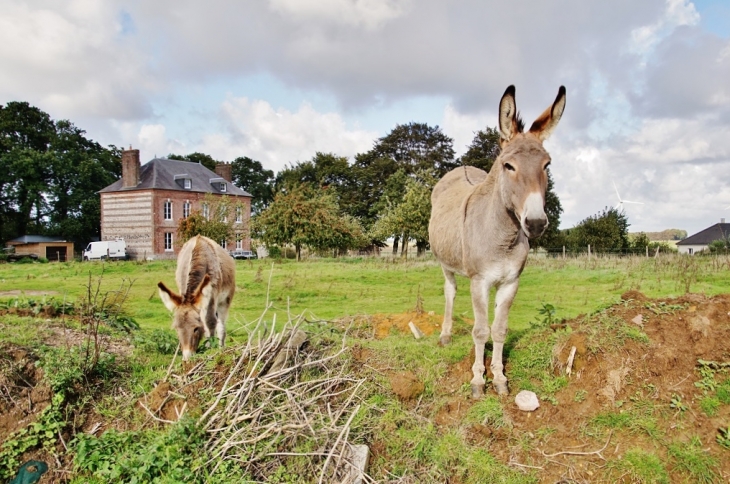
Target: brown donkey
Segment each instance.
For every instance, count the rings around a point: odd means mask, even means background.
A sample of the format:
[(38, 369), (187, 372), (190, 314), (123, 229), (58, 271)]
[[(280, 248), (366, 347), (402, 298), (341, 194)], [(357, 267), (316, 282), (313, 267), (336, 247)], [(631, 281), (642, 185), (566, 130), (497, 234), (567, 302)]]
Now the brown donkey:
[(222, 348), (225, 338), (225, 324), (235, 289), (235, 260), (218, 244), (205, 236), (197, 236), (185, 242), (178, 256), (176, 278), (179, 294), (174, 293), (165, 286), (163, 282), (158, 282), (159, 294), (164, 304), (173, 314), (173, 327), (177, 332), (183, 355), (183, 360), (188, 360), (192, 354), (196, 352), (201, 339), (210, 337), (214, 331)]
[(474, 167), (464, 166), (449, 172), (435, 186), (432, 193), (432, 211), (429, 226), (429, 239), (432, 251), (441, 265), (445, 278), (444, 288), (446, 303), (440, 343), (446, 346), (451, 340), (453, 302), (456, 292), (455, 272), (470, 278), (470, 289), (475, 320), (472, 334), (475, 347), (475, 361), (473, 365), (472, 396), (477, 399), (484, 394), (485, 382), (484, 350), (490, 331), (487, 313), (490, 287), (497, 286), (494, 320), (491, 330), (493, 345), (491, 369), (494, 376), (493, 384), (498, 394), (508, 394), (507, 380), (503, 373), (502, 353), (507, 331), (507, 318), (529, 250), (528, 239), (540, 236), (549, 224), (544, 209), (548, 166), (551, 159), (542, 145), (560, 121), (566, 102), (566, 89), (561, 85), (555, 102), (532, 125), (527, 134), (516, 110), (514, 86), (508, 86), (499, 104), (499, 121), (501, 153), (488, 173)]

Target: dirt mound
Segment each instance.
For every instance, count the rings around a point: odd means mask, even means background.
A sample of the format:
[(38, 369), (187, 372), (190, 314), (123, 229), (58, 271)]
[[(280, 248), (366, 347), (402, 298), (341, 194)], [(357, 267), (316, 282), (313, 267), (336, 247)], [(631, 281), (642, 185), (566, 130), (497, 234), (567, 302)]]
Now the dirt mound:
[[(730, 420), (730, 295), (711, 297), (688, 295), (675, 299), (651, 300), (635, 290), (622, 295), (622, 302), (599, 313), (567, 321), (568, 330), (554, 333), (553, 362), (554, 376), (565, 375), (569, 353), (576, 348), (570, 372), (560, 390), (551, 394), (542, 391), (540, 408), (533, 412), (520, 412), (513, 401), (519, 388), (511, 388), (511, 396), (499, 398), (504, 412), (502, 425), (478, 425), (467, 428), (470, 439), (488, 446), (489, 451), (505, 462), (518, 463), (541, 468), (539, 475), (542, 482), (554, 482), (568, 478), (575, 482), (631, 482), (633, 474), (601, 470), (608, 461), (618, 462), (638, 449), (651, 449), (665, 464), (672, 480), (686, 479), (677, 457), (677, 448), (687, 448), (692, 439), (699, 439), (698, 452), (704, 452), (718, 464), (713, 469), (716, 483), (730, 478), (730, 451), (715, 442), (719, 429), (727, 429)], [(437, 425), (447, 428), (464, 426), (463, 418), (475, 402), (461, 395), (449, 397), (433, 418)], [(442, 395), (450, 395), (457, 386), (471, 380), (473, 354), (451, 367), (436, 387)], [(518, 372), (506, 355), (506, 376)], [(539, 338), (550, 337), (550, 328)], [(506, 431), (510, 444), (503, 443)]]
[(51, 390), (46, 384), (38, 384), (42, 377), (42, 371), (34, 365), (36, 360), (29, 351), (15, 345), (5, 344), (0, 347), (0, 441), (4, 441), (8, 435), (24, 427), (46, 408), (51, 402)]
[(376, 339), (383, 339), (394, 333), (410, 333), (409, 323), (413, 322), (416, 326), (426, 336), (430, 335), (435, 331), (440, 329), (443, 317), (432, 312), (427, 313), (426, 312), (413, 312), (398, 314), (376, 314), (372, 316), (372, 323), (374, 330), (374, 335)]

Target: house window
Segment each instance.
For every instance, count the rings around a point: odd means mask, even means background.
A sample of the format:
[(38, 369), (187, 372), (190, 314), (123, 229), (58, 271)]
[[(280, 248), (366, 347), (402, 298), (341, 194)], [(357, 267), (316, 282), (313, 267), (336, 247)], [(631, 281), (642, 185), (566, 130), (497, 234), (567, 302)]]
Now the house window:
[(172, 220), (172, 203), (170, 200), (166, 200), (168, 201), (165, 201), (163, 206), (164, 220)]
[(227, 214), (228, 216), (227, 209), (224, 205), (219, 208), (219, 220), (224, 223), (227, 223), (228, 219)]
[(235, 220), (236, 223), (242, 223), (242, 212), (243, 214), (242, 208), (241, 206), (237, 206), (235, 210), (236, 217)]
[(693, 248), (688, 248), (688, 253), (689, 255), (693, 255)]
[(207, 219), (209, 218), (209, 207), (208, 203), (203, 203), (202, 208), (202, 213), (204, 218)]
[(241, 250), (243, 247), (242, 242), (242, 238), (241, 234), (237, 234), (236, 237), (235, 248), (239, 250)]
[(190, 206), (191, 208), (190, 202), (186, 200), (183, 205), (183, 218), (188, 218), (190, 214)]
[(165, 232), (164, 235), (164, 250), (167, 251), (172, 251), (173, 249), (173, 234), (170, 232)]
[(220, 241), (220, 245), (223, 249), (227, 249), (227, 241), (224, 239)]
[(220, 185), (220, 191), (222, 192), (226, 192), (227, 190), (227, 184), (225, 182), (221, 182)]
[(188, 178), (184, 178), (186, 179), (183, 179), (183, 188), (186, 189), (191, 189), (192, 187), (192, 180)]

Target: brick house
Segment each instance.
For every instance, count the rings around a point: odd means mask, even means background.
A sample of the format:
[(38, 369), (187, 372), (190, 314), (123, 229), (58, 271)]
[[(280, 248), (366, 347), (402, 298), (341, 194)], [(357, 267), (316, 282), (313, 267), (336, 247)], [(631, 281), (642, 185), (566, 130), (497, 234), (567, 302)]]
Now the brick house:
[(250, 250), (251, 241), (248, 232), (252, 195), (232, 184), (232, 168), (230, 164), (219, 163), (213, 172), (201, 164), (183, 161), (156, 158), (141, 166), (139, 150), (129, 149), (122, 152), (122, 178), (100, 191), (101, 203), (101, 240), (125, 239), (131, 260), (175, 258), (180, 248), (177, 238), (177, 227), (179, 220), (200, 209), (204, 215), (208, 208), (203, 202), (207, 195), (216, 198), (227, 196), (236, 208), (234, 227), (236, 235), (234, 240), (222, 241), (222, 245), (229, 250), (236, 248)]

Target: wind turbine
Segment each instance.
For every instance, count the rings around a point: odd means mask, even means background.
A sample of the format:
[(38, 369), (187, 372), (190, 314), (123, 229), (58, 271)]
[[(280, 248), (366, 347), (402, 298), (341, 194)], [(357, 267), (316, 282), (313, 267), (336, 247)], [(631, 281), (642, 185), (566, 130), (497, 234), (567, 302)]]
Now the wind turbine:
[(619, 210), (619, 208), (623, 209), (623, 204), (625, 203), (638, 204), (643, 204), (643, 202), (639, 202), (624, 200), (621, 197), (614, 182), (612, 181), (615, 190), (619, 201), (615, 208), (617, 210)]

